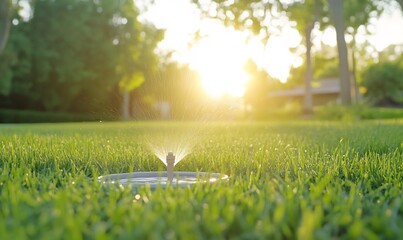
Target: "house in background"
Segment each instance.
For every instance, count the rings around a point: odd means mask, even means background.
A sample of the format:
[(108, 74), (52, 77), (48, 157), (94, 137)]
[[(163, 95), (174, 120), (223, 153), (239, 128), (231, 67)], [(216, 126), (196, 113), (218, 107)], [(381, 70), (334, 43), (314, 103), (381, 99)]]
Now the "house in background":
[[(330, 102), (340, 102), (340, 83), (338, 78), (331, 78), (329, 79), (325, 79), (318, 81), (313, 82), (312, 85), (313, 105), (318, 106), (323, 105)], [(282, 102), (286, 103), (293, 102), (297, 102), (302, 105), (304, 101), (305, 90), (304, 86), (299, 86), (294, 88), (283, 90), (271, 92), (268, 95), (269, 101)]]

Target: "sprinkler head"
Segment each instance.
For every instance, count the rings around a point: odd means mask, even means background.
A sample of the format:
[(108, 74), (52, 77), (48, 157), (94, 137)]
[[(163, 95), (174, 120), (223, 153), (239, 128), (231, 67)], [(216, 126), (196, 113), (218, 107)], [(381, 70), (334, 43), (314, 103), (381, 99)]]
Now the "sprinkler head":
[(173, 155), (173, 152), (168, 152), (168, 155), (166, 157), (166, 161), (169, 162), (173, 162), (174, 164), (175, 160), (175, 155)]
[(170, 182), (171, 183), (173, 179), (173, 175), (174, 175), (173, 171), (175, 160), (175, 156), (172, 152), (168, 152), (168, 155), (166, 156), (167, 170), (167, 174), (168, 182)]

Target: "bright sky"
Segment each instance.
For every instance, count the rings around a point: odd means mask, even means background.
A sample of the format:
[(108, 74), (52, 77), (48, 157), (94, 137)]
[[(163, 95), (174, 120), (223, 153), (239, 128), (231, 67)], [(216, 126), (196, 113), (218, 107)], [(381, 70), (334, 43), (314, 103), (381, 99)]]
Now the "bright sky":
[[(302, 63), (302, 59), (290, 52), (289, 48), (298, 46), (301, 41), (299, 34), (290, 27), (284, 27), (280, 36), (272, 36), (265, 47), (257, 37), (246, 44), (245, 43), (248, 34), (225, 28), (218, 20), (202, 20), (196, 7), (190, 4), (188, 0), (155, 0), (156, 4), (142, 17), (152, 22), (159, 28), (167, 29), (165, 38), (158, 47), (163, 51), (173, 50), (175, 59), (181, 62), (188, 62), (190, 66), (199, 72), (206, 90), (215, 97), (227, 93), (242, 97), (245, 83), (249, 78), (243, 70), (243, 66), (246, 60), (252, 58), (260, 67), (265, 68), (270, 75), (285, 82), (289, 74), (289, 70), (292, 65), (298, 65)], [(375, 35), (371, 36), (369, 40), (379, 51), (393, 43), (403, 43), (403, 19), (400, 9), (385, 13), (376, 23), (374, 29)], [(334, 30), (327, 30), (319, 39), (330, 45), (336, 45), (336, 39)], [(200, 29), (205, 37), (196, 44), (190, 47), (195, 31)]]

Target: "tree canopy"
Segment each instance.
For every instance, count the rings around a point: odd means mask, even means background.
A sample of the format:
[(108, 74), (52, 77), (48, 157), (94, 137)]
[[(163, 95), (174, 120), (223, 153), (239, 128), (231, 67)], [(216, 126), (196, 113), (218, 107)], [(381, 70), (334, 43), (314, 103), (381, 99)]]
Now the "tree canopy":
[(154, 53), (154, 49), (163, 36), (163, 32), (157, 29), (151, 24), (143, 23), (138, 20), (139, 12), (132, 0), (111, 1), (107, 0), (92, 1), (88, 0), (44, 0), (31, 2), (32, 16), (28, 19), (23, 19), (15, 8), (13, 17), (15, 25), (11, 30), (9, 42), (4, 53), (0, 58), (0, 76), (1, 94), (13, 99), (11, 107), (18, 107), (18, 101), (30, 102), (31, 108), (41, 110), (84, 112), (95, 111), (110, 103), (110, 99), (114, 94), (118, 94), (118, 89), (132, 90), (140, 85), (144, 80), (144, 70), (157, 64), (157, 59)]
[[(246, 1), (238, 0), (221, 0), (201, 1), (193, 0), (206, 16), (218, 19), (228, 26), (232, 26), (236, 29), (243, 30), (247, 30), (267, 40), (273, 34), (281, 32), (282, 26), (278, 23), (283, 21), (285, 17), (292, 22), (303, 38), (306, 50), (305, 63), (306, 63), (304, 79), (305, 79), (305, 109), (309, 111), (312, 107), (311, 86), (311, 82), (313, 79), (313, 73), (311, 59), (311, 52), (312, 46), (311, 39), (313, 30), (318, 24), (321, 30), (333, 25), (337, 32), (338, 54), (339, 65), (340, 70), (338, 75), (342, 89), (341, 96), (343, 104), (350, 104), (351, 102), (349, 63), (345, 38), (346, 33), (354, 37), (350, 43), (351, 49), (355, 48), (355, 36), (359, 28), (368, 25), (371, 18), (379, 16), (382, 11), (382, 7), (381, 0), (361, 0), (353, 1), (331, 0), (326, 1), (322, 0), (289, 1), (277, 0), (270, 0), (260, 1), (250, 0)], [(356, 55), (352, 55), (353, 72), (355, 72)], [(397, 1), (401, 4), (401, 0)]]
[(12, 1), (6, 0), (0, 0), (0, 55), (1, 55), (3, 51), (7, 41), (9, 32), (10, 24), (10, 2)]

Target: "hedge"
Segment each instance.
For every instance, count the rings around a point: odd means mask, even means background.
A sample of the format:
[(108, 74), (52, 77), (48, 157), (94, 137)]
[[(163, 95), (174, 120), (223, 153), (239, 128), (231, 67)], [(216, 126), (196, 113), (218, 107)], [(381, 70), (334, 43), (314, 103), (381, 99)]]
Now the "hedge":
[[(0, 109), (0, 123), (33, 123), (56, 122), (73, 122), (92, 121), (96, 121), (103, 120), (98, 116), (87, 114), (79, 114), (56, 112), (44, 112), (28, 110)], [(113, 120), (111, 117), (104, 120)]]

